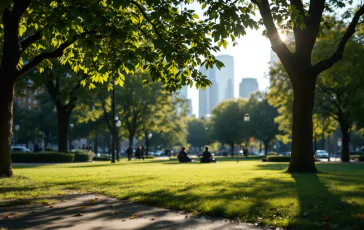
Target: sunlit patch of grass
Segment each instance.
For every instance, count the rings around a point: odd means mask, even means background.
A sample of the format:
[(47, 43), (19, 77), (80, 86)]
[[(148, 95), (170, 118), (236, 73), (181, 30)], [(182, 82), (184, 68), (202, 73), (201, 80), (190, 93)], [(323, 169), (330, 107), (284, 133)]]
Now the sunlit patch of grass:
[(364, 214), (364, 164), (347, 165), (341, 164), (336, 165), (318, 164), (319, 174), (286, 174), (287, 163), (266, 163), (238, 158), (224, 158), (215, 164), (178, 164), (175, 159), (171, 160), (147, 160), (143, 162), (134, 161), (130, 162), (123, 160), (119, 163), (113, 165), (107, 162), (84, 164), (70, 164), (39, 166), (27, 166), (15, 167), (14, 171), (17, 176), (0, 180), (0, 205), (5, 205), (31, 203), (33, 197), (35, 202), (41, 203), (43, 199), (46, 205), (49, 198), (41, 198), (67, 193), (74, 190), (82, 192), (100, 193), (109, 196), (162, 207), (184, 210), (196, 214), (206, 214), (267, 225), (287, 227), (296, 229), (349, 228), (356, 226), (364, 228), (364, 220), (357, 218), (357, 214)]

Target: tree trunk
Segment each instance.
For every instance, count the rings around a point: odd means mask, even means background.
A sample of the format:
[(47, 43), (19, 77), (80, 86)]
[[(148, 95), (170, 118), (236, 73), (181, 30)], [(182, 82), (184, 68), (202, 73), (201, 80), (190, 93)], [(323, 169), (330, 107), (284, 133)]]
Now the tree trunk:
[(57, 107), (57, 111), (58, 131), (58, 152), (68, 152), (67, 144), (68, 142), (68, 135), (69, 121), (71, 113), (66, 111), (65, 109)]
[(148, 134), (149, 133), (145, 132), (145, 138), (146, 152), (146, 157), (148, 157), (149, 147), (149, 143)]
[(288, 172), (315, 172), (317, 171), (315, 166), (313, 152), (312, 144), (313, 134), (313, 128), (312, 117), (315, 93), (315, 80), (316, 78), (310, 75), (303, 75), (295, 76), (293, 84), (294, 95), (293, 110), (292, 144), (291, 157)]
[(268, 141), (264, 141), (264, 149), (266, 157), (268, 154), (268, 149), (269, 145), (268, 147), (269, 143)]
[(1, 96), (0, 105), (0, 177), (11, 177), (13, 174), (11, 166), (11, 156), (10, 149), (12, 138), (13, 114), (14, 88), (14, 83), (4, 80), (4, 76), (5, 75), (1, 74), (3, 81), (0, 85), (0, 98)]
[(132, 146), (133, 148), (133, 142), (134, 136), (130, 135), (129, 138), (129, 146)]
[(342, 148), (341, 161), (344, 162), (348, 162), (350, 161), (349, 150), (350, 134), (349, 130), (348, 125), (344, 125), (341, 127), (342, 137)]
[(234, 149), (235, 145), (234, 144), (230, 144), (231, 148), (231, 155), (233, 158), (234, 154)]

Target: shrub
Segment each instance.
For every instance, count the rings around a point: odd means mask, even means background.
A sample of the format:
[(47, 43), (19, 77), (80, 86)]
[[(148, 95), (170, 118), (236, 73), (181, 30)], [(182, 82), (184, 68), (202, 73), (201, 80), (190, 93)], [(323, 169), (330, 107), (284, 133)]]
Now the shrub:
[(31, 153), (15, 152), (17, 153), (12, 153), (12, 162), (31, 163), (60, 163), (73, 162), (75, 157), (75, 154), (64, 153), (54, 152), (45, 152)]
[(364, 156), (364, 152), (350, 152), (349, 154), (350, 156), (355, 155)]
[(94, 157), (94, 153), (90, 151), (84, 151), (78, 150), (71, 153), (75, 154), (75, 157), (74, 162), (85, 162), (92, 161), (93, 157)]
[(290, 156), (267, 156), (267, 161), (270, 162), (289, 162), (290, 160)]
[(93, 161), (110, 161), (112, 160), (108, 157), (104, 156), (94, 156), (93, 159)]
[(269, 155), (278, 155), (277, 152), (270, 152)]
[(145, 156), (145, 159), (154, 159), (156, 157), (152, 155), (147, 155), (149, 156)]
[(364, 162), (364, 155), (362, 155), (358, 157), (358, 161), (363, 162)]
[(56, 150), (52, 148), (48, 148), (50, 147), (44, 149), (46, 150), (43, 151), (50, 152), (56, 152)]

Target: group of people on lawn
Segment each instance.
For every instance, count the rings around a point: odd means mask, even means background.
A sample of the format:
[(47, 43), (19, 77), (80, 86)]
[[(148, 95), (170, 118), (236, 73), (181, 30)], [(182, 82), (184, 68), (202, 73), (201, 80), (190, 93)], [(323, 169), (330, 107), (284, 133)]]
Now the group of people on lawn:
[[(214, 159), (211, 152), (210, 153), (210, 148), (207, 146), (205, 146), (205, 150), (202, 154), (202, 155), (200, 159), (200, 163), (216, 163), (216, 159)], [(188, 155), (187, 150), (186, 152), (186, 147), (182, 147), (182, 149), (178, 156), (178, 159), (180, 163), (190, 162), (194, 162), (193, 161)]]
[[(205, 146), (205, 151), (204, 151), (200, 160), (200, 163), (216, 163), (216, 159), (214, 159), (211, 152), (210, 153), (210, 148), (207, 146)], [(191, 162), (193, 162), (193, 160), (189, 157), (187, 152), (186, 147), (182, 147), (182, 149), (181, 151), (178, 155), (178, 159), (180, 163)], [(146, 151), (144, 147), (139, 145), (136, 150), (135, 153), (135, 155), (136, 159), (140, 160), (140, 159), (144, 160), (144, 156), (146, 152)], [(130, 161), (133, 155), (133, 150), (132, 146), (129, 146), (126, 151), (128, 158), (129, 162)]]

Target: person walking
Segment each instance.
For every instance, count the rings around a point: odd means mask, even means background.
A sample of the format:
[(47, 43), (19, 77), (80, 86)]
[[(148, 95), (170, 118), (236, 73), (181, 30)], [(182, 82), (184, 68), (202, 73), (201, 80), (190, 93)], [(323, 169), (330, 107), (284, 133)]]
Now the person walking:
[(129, 145), (129, 147), (127, 149), (128, 160), (130, 161), (132, 157), (133, 153), (133, 149), (131, 145)]
[(144, 144), (141, 148), (141, 156), (144, 162), (144, 157), (146, 153), (146, 151), (144, 147)]
[(247, 148), (245, 148), (243, 152), (244, 156), (247, 158), (248, 158), (249, 152)]
[(201, 157), (200, 163), (209, 163), (213, 162), (216, 163), (216, 159), (213, 158), (211, 153), (210, 150), (209, 146), (207, 146), (206, 145), (205, 150), (202, 155), (202, 159)]
[(140, 160), (141, 156), (141, 148), (139, 144), (138, 146), (135, 153), (137, 159)]

